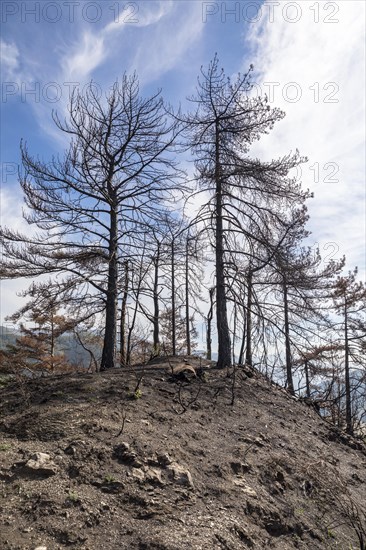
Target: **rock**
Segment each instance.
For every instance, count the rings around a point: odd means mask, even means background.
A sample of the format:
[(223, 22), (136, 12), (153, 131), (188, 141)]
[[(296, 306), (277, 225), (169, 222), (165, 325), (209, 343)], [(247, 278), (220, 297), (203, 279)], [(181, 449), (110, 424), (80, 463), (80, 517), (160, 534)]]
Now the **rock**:
[(52, 460), (49, 454), (41, 452), (37, 452), (23, 465), (23, 470), (27, 471), (27, 472), (42, 476), (47, 477), (54, 475), (58, 472), (58, 468), (56, 464)]
[(165, 467), (173, 463), (173, 461), (169, 455), (168, 453), (162, 453), (157, 455), (157, 460), (160, 465), (164, 467)]
[(114, 447), (114, 454), (119, 458), (120, 456), (124, 456), (127, 454), (131, 453), (131, 449), (129, 444), (127, 442), (123, 442), (118, 445)]
[(143, 464), (137, 457), (136, 451), (131, 450), (130, 446), (127, 442), (122, 442), (122, 443), (114, 447), (114, 457), (118, 459), (120, 462), (128, 464), (137, 468), (142, 468)]
[(175, 462), (166, 467), (171, 474), (174, 480), (177, 484), (189, 487), (194, 488), (192, 477), (190, 472), (186, 469)]
[(248, 496), (250, 496), (254, 498), (257, 498), (257, 494), (255, 490), (250, 487), (251, 486), (246, 485), (243, 479), (234, 479), (233, 481), (234, 485), (241, 487), (243, 492)]
[(246, 485), (242, 489), (245, 494), (254, 498), (257, 498), (257, 494), (255, 490), (254, 490), (250, 487)]
[(244, 527), (239, 526), (234, 524), (232, 529), (233, 531), (247, 547), (252, 548), (254, 547), (254, 543), (247, 529)]
[(159, 470), (155, 468), (146, 467), (145, 470), (145, 474), (147, 481), (148, 481), (153, 484), (164, 485), (164, 483), (161, 476), (162, 476), (161, 470)]
[(45, 546), (39, 546), (34, 549), (35, 550), (47, 550), (47, 547)]
[(131, 473), (132, 476), (141, 481), (143, 481), (145, 478), (145, 473), (141, 470), (143, 469), (136, 468), (132, 468)]
[(81, 452), (85, 449), (86, 443), (84, 440), (77, 440), (72, 442), (65, 448), (63, 452), (68, 455), (71, 455), (77, 458), (80, 458), (81, 454)]
[(250, 470), (250, 466), (241, 462), (230, 462), (230, 466), (233, 472), (237, 475), (243, 475), (241, 474), (246, 473)]

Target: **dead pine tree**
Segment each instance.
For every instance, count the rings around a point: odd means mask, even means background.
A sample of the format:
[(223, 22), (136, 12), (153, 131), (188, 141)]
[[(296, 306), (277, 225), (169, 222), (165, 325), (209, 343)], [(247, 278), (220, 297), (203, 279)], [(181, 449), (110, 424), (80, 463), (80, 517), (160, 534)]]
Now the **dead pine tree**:
[[(249, 94), (251, 89), (250, 76), (253, 67), (244, 75), (239, 74), (235, 80), (228, 78), (220, 67), (216, 56), (206, 69), (201, 70), (195, 95), (189, 99), (196, 109), (180, 119), (186, 124), (187, 141), (195, 158), (196, 177), (201, 190), (209, 195), (209, 199), (201, 208), (197, 216), (197, 223), (201, 223), (209, 234), (214, 254), (216, 299), (216, 324), (218, 339), (218, 368), (228, 368), (231, 364), (231, 342), (228, 318), (228, 305), (230, 298), (227, 270), (229, 263), (235, 263), (235, 256), (230, 249), (230, 234), (241, 234), (243, 239), (248, 239), (247, 226), (250, 220), (256, 217), (260, 218), (260, 211), (273, 209), (276, 203), (303, 200), (305, 196), (294, 182), (287, 176), (288, 172), (302, 161), (298, 153), (265, 163), (248, 157), (250, 145), (273, 127), (275, 122), (283, 118), (284, 113), (277, 109), (271, 109), (266, 98), (252, 98)], [(255, 234), (251, 234), (250, 238), (255, 239)]]
[(31, 156), (25, 143), (21, 148), (24, 173), (20, 180), (28, 212), (24, 214), (25, 220), (39, 231), (30, 237), (7, 228), (1, 228), (0, 239), (3, 249), (3, 262), (0, 274), (3, 278), (34, 277), (45, 274), (73, 276), (75, 281), (74, 293), (89, 291), (103, 305), (104, 327), (103, 347), (100, 369), (105, 370), (116, 366), (118, 302), (125, 245), (133, 240), (147, 221), (154, 217), (177, 190), (178, 171), (172, 159), (171, 151), (178, 132), (177, 125), (166, 112), (160, 92), (145, 99), (140, 95), (138, 77), (124, 75), (121, 81), (116, 82), (105, 97), (99, 97), (92, 85), (82, 93), (76, 92), (71, 96), (68, 119), (64, 121), (54, 114), (54, 120), (58, 129), (70, 138), (70, 146), (63, 155), (46, 162)]

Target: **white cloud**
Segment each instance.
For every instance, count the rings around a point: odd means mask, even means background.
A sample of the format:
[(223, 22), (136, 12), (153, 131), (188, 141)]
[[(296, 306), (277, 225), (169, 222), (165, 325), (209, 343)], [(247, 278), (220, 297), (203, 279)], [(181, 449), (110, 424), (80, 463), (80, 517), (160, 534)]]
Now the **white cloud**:
[(24, 204), (23, 199), (19, 192), (19, 185), (17, 180), (11, 180), (7, 186), (0, 187), (0, 225), (10, 227), (16, 231), (26, 231), (29, 236), (29, 226), (25, 221), (21, 215)]
[[(140, 28), (153, 27), (160, 29), (157, 34), (161, 34), (160, 25), (158, 25), (165, 16), (171, 12), (173, 5), (172, 0), (155, 2), (142, 2), (138, 4), (127, 4), (114, 20), (100, 29), (93, 32), (89, 29), (82, 31), (81, 38), (66, 50), (61, 63), (63, 78), (80, 83), (85, 83), (91, 79), (94, 71), (102, 66), (108, 59), (112, 73), (114, 67), (118, 62), (118, 71), (121, 72), (120, 66), (123, 43), (128, 38), (120, 34), (126, 29), (132, 30), (135, 35), (136, 43), (140, 43), (146, 35)], [(147, 65), (151, 65), (150, 53), (156, 45), (152, 43), (149, 47), (149, 61)], [(146, 60), (144, 60), (144, 70), (146, 64)]]
[(141, 27), (149, 26), (155, 24), (171, 10), (173, 6), (173, 0), (165, 0), (157, 2), (152, 2), (151, 0), (148, 2), (144, 2), (127, 4), (124, 10), (119, 13), (117, 17), (115, 16), (114, 20), (104, 27), (103, 32), (106, 33), (112, 33), (130, 25)]
[(190, 49), (195, 47), (204, 30), (201, 17), (201, 4), (194, 2), (184, 3), (184, 13), (182, 14), (183, 5), (175, 4), (174, 9), (170, 11), (168, 16), (161, 20), (160, 24), (151, 29), (151, 32), (146, 32), (142, 37), (131, 65), (132, 70), (136, 70), (141, 77), (141, 81), (145, 84), (158, 78), (168, 71), (176, 67), (179, 63), (183, 66), (185, 63), (184, 57)]
[(0, 64), (2, 73), (2, 78), (4, 81), (16, 79), (16, 76), (19, 69), (19, 51), (15, 43), (8, 43), (1, 39), (0, 44)]
[(94, 34), (90, 31), (84, 30), (82, 34), (81, 39), (73, 48), (73, 51), (68, 51), (61, 63), (63, 70), (63, 76), (73, 82), (84, 82), (90, 79), (92, 72), (105, 60), (106, 56), (104, 37), (100, 34)]
[(16, 279), (18, 280), (0, 280), (0, 324), (9, 327), (13, 327), (13, 323), (5, 321), (5, 317), (14, 313), (25, 304), (25, 299), (19, 295), (23, 291), (30, 285), (28, 281)]
[[(364, 95), (365, 87), (364, 17), (365, 3), (348, 1), (337, 4), (339, 12), (331, 18), (340, 20), (333, 23), (324, 23), (326, 15), (320, 3), (319, 23), (314, 22), (314, 13), (310, 8), (310, 3), (297, 3), (302, 9), (302, 17), (297, 23), (291, 23), (283, 17), (283, 9), (287, 2), (281, 2), (272, 22), (264, 16), (257, 25), (253, 25), (249, 39), (253, 47), (255, 69), (259, 71), (255, 80), (260, 86), (262, 93), (273, 91), (273, 106), (281, 107), (287, 114), (286, 118), (278, 124), (272, 132), (253, 147), (254, 153), (266, 158), (283, 154), (298, 147), (303, 155), (308, 156), (309, 161), (302, 169), (303, 186), (315, 191), (315, 200), (308, 202), (311, 216), (310, 225), (314, 239), (321, 243), (321, 252), (327, 256), (326, 242), (335, 242), (339, 248), (338, 256), (346, 254), (349, 268), (358, 263), (360, 269), (365, 267), (364, 249), (365, 235), (365, 186), (364, 182), (365, 162), (364, 146), (365, 132), (365, 106)], [(288, 12), (288, 19), (294, 17)], [(293, 102), (298, 93), (299, 99)]]
[[(13, 231), (25, 232), (29, 235), (30, 230), (29, 226), (20, 215), (24, 204), (22, 199), (16, 191), (18, 185), (16, 181), (8, 187), (0, 188), (0, 225), (10, 227)], [(24, 280), (16, 279), (18, 280), (0, 280), (0, 324), (4, 324), (4, 318), (14, 312), (24, 304), (24, 298), (19, 297), (19, 293), (27, 287), (29, 283)]]

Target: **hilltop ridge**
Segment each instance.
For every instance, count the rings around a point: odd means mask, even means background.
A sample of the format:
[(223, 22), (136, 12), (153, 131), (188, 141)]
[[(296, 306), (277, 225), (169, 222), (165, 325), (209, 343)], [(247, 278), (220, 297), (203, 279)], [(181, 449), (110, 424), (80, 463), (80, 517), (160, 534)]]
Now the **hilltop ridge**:
[[(39, 545), (49, 550), (76, 548), (87, 550), (148, 549), (174, 550), (197, 549), (343, 549), (364, 549), (366, 536), (364, 501), (366, 477), (366, 450), (362, 441), (348, 436), (321, 419), (315, 410), (267, 381), (261, 374), (247, 367), (229, 372), (212, 368), (213, 364), (200, 358), (158, 358), (150, 364), (125, 370), (117, 369), (95, 374), (69, 374), (28, 381), (22, 385), (12, 381), (0, 389), (0, 547), (11, 550), (35, 550)], [(187, 363), (197, 369), (196, 376), (191, 369), (172, 375), (170, 368)]]

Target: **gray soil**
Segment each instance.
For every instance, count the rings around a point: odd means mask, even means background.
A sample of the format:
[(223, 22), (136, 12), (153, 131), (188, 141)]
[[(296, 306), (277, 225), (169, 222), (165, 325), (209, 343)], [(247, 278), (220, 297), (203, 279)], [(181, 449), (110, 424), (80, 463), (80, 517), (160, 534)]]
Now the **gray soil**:
[[(170, 367), (182, 362), (182, 358), (163, 359), (126, 371), (119, 369), (102, 373), (54, 376), (25, 382), (11, 381), (0, 390), (0, 548), (8, 550), (60, 549), (71, 548), (88, 550), (153, 549), (167, 550), (254, 549), (365, 549), (366, 454), (363, 443), (330, 426), (312, 407), (293, 398), (283, 390), (270, 384), (256, 371), (238, 368), (235, 373), (214, 369), (210, 363), (204, 361), (196, 377), (191, 370), (172, 376)], [(199, 359), (187, 358), (191, 366), (199, 367)]]

